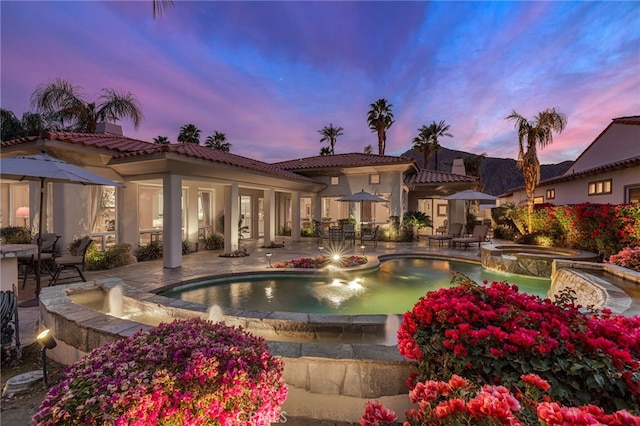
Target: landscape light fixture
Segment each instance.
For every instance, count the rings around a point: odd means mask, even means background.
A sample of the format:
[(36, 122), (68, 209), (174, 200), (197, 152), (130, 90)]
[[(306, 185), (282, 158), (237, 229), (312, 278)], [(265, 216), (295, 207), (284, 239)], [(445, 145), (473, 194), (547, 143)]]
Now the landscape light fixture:
[(49, 387), (48, 386), (47, 363), (46, 350), (56, 348), (57, 344), (49, 329), (47, 329), (38, 334), (36, 339), (42, 346), (42, 361), (43, 383), (45, 388)]
[(362, 251), (362, 255), (364, 258), (365, 254), (365, 245), (361, 245), (360, 248)]
[(266, 257), (268, 258), (269, 266), (269, 268), (272, 268), (271, 259), (272, 253), (266, 253)]

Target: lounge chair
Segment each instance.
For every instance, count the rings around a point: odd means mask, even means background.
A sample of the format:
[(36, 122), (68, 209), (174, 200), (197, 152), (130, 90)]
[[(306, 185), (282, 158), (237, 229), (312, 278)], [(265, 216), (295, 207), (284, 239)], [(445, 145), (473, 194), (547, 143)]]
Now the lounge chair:
[(458, 223), (454, 223), (450, 225), (447, 233), (443, 235), (428, 235), (428, 243), (430, 246), (432, 242), (438, 242), (440, 248), (446, 240), (450, 244), (452, 239), (461, 237), (462, 229), (464, 224)]
[(458, 245), (466, 249), (472, 244), (477, 243), (480, 249), (482, 242), (489, 241), (487, 237), (489, 227), (486, 225), (475, 225), (473, 230), (473, 234), (469, 237), (465, 237), (453, 238), (451, 241), (452, 247), (456, 247)]
[(369, 241), (373, 242), (374, 248), (378, 247), (377, 246), (378, 234), (380, 226), (376, 226), (373, 230), (371, 234), (365, 234), (361, 235), (361, 245), (365, 244), (364, 243)]
[(64, 255), (54, 259), (55, 267), (55, 271), (48, 285), (56, 285), (58, 281), (64, 279), (66, 282), (77, 278), (74, 276), (69, 276), (62, 278), (61, 273), (66, 270), (74, 270), (77, 272), (78, 276), (83, 282), (87, 281), (83, 273), (85, 266), (85, 259), (87, 250), (93, 241), (89, 236), (85, 236), (80, 242), (78, 249), (78, 255)]

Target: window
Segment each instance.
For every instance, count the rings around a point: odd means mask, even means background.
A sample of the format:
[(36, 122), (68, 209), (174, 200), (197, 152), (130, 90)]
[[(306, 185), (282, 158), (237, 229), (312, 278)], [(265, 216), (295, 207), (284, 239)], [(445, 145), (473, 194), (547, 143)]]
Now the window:
[(588, 183), (588, 195), (592, 195), (609, 194), (612, 192), (612, 179), (607, 179), (609, 180), (604, 180), (592, 182)]
[(555, 189), (549, 189), (547, 190), (546, 191), (546, 199), (555, 199)]
[(536, 197), (534, 197), (534, 204), (543, 204), (544, 202), (544, 198), (540, 196)]
[(369, 180), (370, 184), (379, 184), (380, 182), (380, 175), (378, 174), (373, 174), (369, 175)]
[(640, 202), (640, 186), (630, 186), (626, 188), (627, 195), (626, 200), (627, 203), (631, 203)]
[(333, 177), (331, 177), (331, 185), (339, 185), (339, 177), (335, 176)]

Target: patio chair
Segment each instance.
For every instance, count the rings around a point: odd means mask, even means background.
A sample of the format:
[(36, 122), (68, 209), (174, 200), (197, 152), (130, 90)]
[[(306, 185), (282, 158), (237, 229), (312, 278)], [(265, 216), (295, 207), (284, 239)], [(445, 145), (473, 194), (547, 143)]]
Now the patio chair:
[(343, 225), (342, 224), (342, 229), (344, 237), (345, 240), (349, 240), (350, 241), (352, 246), (355, 245), (356, 236), (355, 225), (351, 223), (347, 223)]
[(443, 244), (446, 240), (450, 244), (452, 239), (455, 238), (461, 237), (462, 232), (463, 224), (459, 223), (453, 223), (448, 227), (448, 231), (446, 234), (438, 235), (428, 235), (428, 245), (430, 246), (432, 242), (437, 242), (441, 248)]
[(343, 228), (339, 226), (333, 226), (329, 228), (329, 238), (330, 242), (342, 242), (345, 240), (345, 236), (343, 230)]
[(371, 233), (372, 234), (365, 234), (361, 235), (360, 241), (362, 245), (366, 242), (373, 242), (374, 248), (377, 248), (378, 234), (380, 226), (376, 226)]
[[(57, 251), (56, 244), (60, 237), (54, 233), (42, 233), (41, 258), (41, 273), (43, 272), (52, 275), (52, 263)], [(35, 254), (30, 256), (18, 257), (19, 274), (22, 274), (22, 288), (25, 289), (27, 277), (31, 275), (35, 276), (37, 258)], [(38, 234), (36, 234), (32, 239), (31, 244), (37, 244)]]
[(451, 241), (452, 246), (454, 249), (457, 245), (464, 246), (465, 250), (472, 244), (477, 243), (480, 249), (482, 242), (489, 241), (487, 237), (489, 227), (486, 225), (475, 225), (473, 230), (473, 234), (469, 237), (465, 237), (453, 238)]
[[(83, 273), (85, 266), (85, 259), (87, 250), (93, 241), (90, 236), (86, 236), (81, 239), (77, 255), (65, 255), (54, 259), (55, 267), (55, 271), (49, 283), (50, 286), (55, 285), (61, 280), (67, 281), (76, 279), (78, 277), (84, 282), (87, 281)], [(68, 270), (75, 270), (77, 273), (77, 277), (75, 275), (71, 276), (61, 277), (61, 273)]]
[(318, 245), (321, 245), (323, 240), (327, 240), (329, 239), (329, 235), (324, 231), (324, 226), (321, 222), (317, 221), (314, 220), (315, 232), (315, 234), (318, 239)]

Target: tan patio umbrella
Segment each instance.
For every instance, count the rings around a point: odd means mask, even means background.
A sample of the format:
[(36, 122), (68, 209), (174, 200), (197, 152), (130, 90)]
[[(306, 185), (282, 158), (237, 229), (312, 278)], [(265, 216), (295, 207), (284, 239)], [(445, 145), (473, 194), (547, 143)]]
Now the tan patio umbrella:
[(372, 202), (387, 202), (389, 201), (376, 195), (361, 190), (360, 192), (357, 192), (350, 195), (339, 198), (337, 201), (344, 202), (360, 202), (361, 207), (360, 210), (360, 223), (364, 222), (363, 221), (363, 204), (365, 201)]
[(40, 290), (41, 270), (41, 257), (43, 216), (42, 212), (45, 182), (79, 183), (85, 185), (121, 186), (120, 184), (104, 178), (98, 175), (66, 162), (47, 155), (44, 149), (41, 154), (10, 157), (0, 159), (0, 176), (4, 179), (21, 180), (34, 180), (40, 182), (39, 207), (38, 205), (39, 219), (37, 244), (36, 283), (36, 303)]

